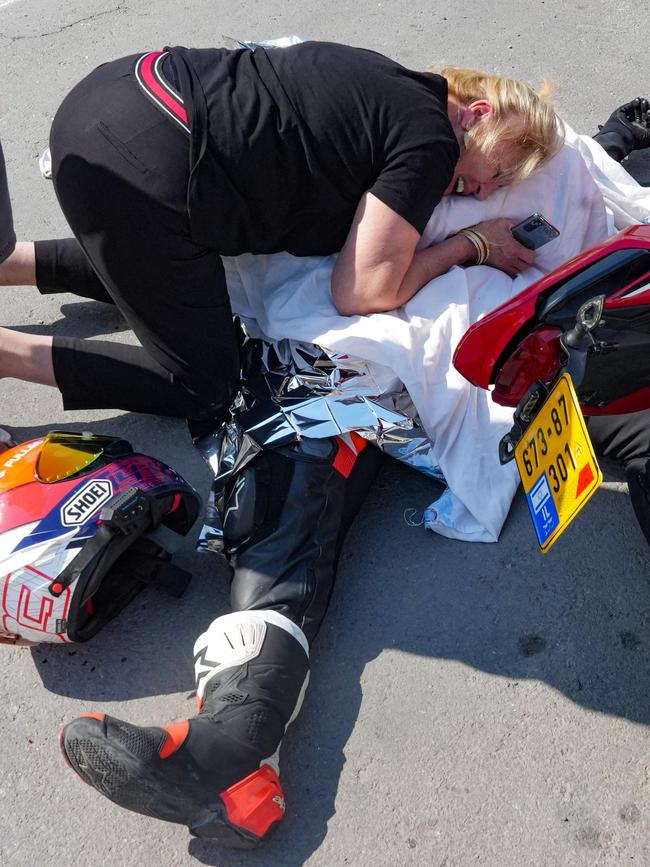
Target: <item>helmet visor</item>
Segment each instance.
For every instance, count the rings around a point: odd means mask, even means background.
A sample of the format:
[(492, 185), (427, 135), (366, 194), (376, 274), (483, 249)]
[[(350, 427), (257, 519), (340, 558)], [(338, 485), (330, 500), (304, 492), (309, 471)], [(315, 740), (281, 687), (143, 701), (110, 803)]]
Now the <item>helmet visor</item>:
[(53, 483), (72, 478), (102, 459), (104, 463), (132, 452), (130, 444), (124, 440), (113, 437), (82, 433), (53, 431), (48, 434), (43, 442), (36, 466), (36, 476), (42, 483)]

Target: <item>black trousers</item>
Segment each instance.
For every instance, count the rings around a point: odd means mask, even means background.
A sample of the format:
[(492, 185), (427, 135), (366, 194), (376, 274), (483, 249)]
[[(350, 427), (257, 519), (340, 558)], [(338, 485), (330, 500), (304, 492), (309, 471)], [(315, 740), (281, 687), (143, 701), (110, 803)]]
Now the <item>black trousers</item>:
[(344, 467), (338, 462), (342, 453), (350, 458), (350, 451), (340, 436), (317, 440), (305, 439), (289, 447), (263, 451), (227, 484), (223, 524), (225, 552), (233, 567), (231, 602), (233, 610), (276, 610), (297, 624), (311, 643), (317, 633), (328, 606), (335, 580), (340, 552), (347, 532), (363, 502), (385, 457), (379, 449), (368, 445)]
[(189, 168), (189, 137), (157, 109), (140, 90), (133, 74), (135, 56), (104, 64), (79, 83), (65, 99), (54, 118), (50, 138), (55, 192), (77, 240), (37, 243), (37, 282), (42, 291), (71, 291), (86, 297), (115, 302), (142, 345), (128, 347), (104, 341), (55, 338), (53, 352), (54, 372), (66, 409), (115, 408), (197, 419), (218, 418), (229, 406), (239, 375), (238, 346), (221, 259), (218, 253), (193, 242), (186, 209)]
[(650, 545), (650, 409), (625, 415), (593, 416), (586, 420), (591, 439), (598, 453), (603, 456), (621, 461), (625, 471), (631, 502), (641, 529)]

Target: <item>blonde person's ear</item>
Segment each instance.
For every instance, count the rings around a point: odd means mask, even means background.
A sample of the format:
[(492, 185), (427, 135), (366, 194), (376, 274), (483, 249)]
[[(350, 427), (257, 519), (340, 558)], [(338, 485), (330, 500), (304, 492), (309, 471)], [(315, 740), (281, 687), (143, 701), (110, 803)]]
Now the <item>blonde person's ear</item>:
[(462, 128), (465, 130), (463, 137), (463, 142), (465, 149), (469, 149), (472, 145), (476, 144), (476, 125), (489, 120), (493, 117), (494, 111), (492, 104), (488, 100), (482, 99), (478, 99), (471, 102), (464, 111), (461, 123)]
[(487, 99), (477, 99), (470, 103), (468, 107), (468, 111), (472, 119), (470, 125), (465, 127), (468, 131), (475, 123), (487, 120), (492, 116), (494, 110), (492, 105)]

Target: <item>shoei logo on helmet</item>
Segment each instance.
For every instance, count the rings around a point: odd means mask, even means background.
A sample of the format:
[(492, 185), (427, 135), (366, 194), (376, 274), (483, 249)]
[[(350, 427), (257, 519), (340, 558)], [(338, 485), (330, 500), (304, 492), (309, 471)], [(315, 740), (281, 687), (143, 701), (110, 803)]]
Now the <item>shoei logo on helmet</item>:
[(61, 509), (61, 521), (64, 526), (77, 526), (86, 522), (103, 505), (113, 496), (113, 486), (111, 481), (107, 479), (95, 479), (86, 483)]

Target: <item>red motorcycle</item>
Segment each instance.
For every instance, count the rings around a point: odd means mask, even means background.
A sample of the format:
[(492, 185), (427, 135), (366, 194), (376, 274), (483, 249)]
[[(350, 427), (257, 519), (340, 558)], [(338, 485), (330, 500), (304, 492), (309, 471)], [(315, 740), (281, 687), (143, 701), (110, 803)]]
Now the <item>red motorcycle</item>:
[(542, 550), (547, 550), (597, 487), (601, 478), (581, 415), (618, 415), (650, 408), (650, 225), (635, 225), (580, 254), (499, 307), (470, 328), (459, 343), (453, 358), (454, 366), (475, 386), (486, 389), (493, 385), (492, 398), (498, 404), (515, 407), (512, 430), (501, 439), (499, 450), (501, 464), (516, 458)]
[(584, 415), (622, 414), (650, 407), (650, 225), (637, 225), (624, 230), (606, 241), (580, 254), (496, 309), (470, 328), (459, 343), (453, 358), (454, 365), (473, 385), (486, 389), (493, 384), (492, 399), (501, 405), (518, 407), (531, 388), (542, 382), (547, 387), (562, 372), (570, 372)]

